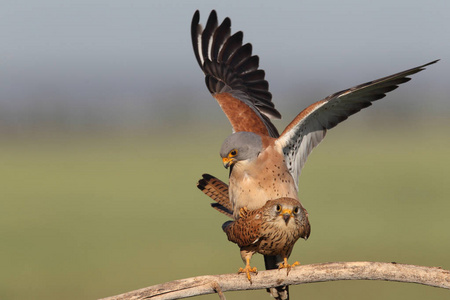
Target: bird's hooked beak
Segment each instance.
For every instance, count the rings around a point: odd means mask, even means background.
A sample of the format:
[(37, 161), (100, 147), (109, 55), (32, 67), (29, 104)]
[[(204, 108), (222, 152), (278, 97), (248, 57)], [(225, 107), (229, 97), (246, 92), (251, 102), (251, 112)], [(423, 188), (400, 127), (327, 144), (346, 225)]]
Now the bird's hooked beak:
[(280, 217), (281, 215), (286, 224), (287, 225), (290, 219), (291, 218), (293, 217), (292, 210), (288, 209), (283, 209), (281, 213), (280, 212)]
[(222, 159), (224, 167), (227, 168), (231, 166), (236, 163), (236, 160), (234, 158), (228, 157), (223, 157)]

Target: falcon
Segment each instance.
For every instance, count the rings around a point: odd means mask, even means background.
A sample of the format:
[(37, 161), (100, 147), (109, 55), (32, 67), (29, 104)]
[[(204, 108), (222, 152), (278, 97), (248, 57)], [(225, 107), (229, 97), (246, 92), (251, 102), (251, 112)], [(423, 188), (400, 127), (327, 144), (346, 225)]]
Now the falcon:
[[(290, 268), (299, 264), (299, 262), (294, 262), (291, 266), (287, 261), (297, 240), (300, 238), (307, 239), (310, 234), (310, 226), (307, 212), (298, 200), (290, 198), (278, 198), (280, 199), (270, 200), (261, 208), (249, 211), (245, 208), (241, 208), (239, 218), (233, 221), (228, 221), (224, 223), (222, 227), (228, 238), (232, 242), (237, 244), (240, 248), (241, 257), (246, 265), (245, 268), (240, 268), (238, 273), (246, 273), (248, 279), (252, 284), (251, 273), (257, 273), (257, 269), (250, 266), (250, 260), (254, 253), (259, 253), (264, 255), (279, 256), (283, 257), (283, 262), (279, 265), (279, 269), (286, 268), (289, 275)], [(231, 203), (228, 197), (228, 189), (227, 185), (218, 179), (208, 174), (203, 174), (203, 178), (197, 183), (197, 187), (216, 202), (210, 205), (214, 208), (232, 218)], [(273, 289), (275, 292), (275, 297), (279, 296), (280, 299), (288, 299), (288, 286), (281, 286)], [(271, 292), (271, 288), (267, 290)]]
[(295, 242), (300, 238), (308, 239), (310, 232), (310, 225), (308, 220), (307, 213), (298, 200), (290, 198), (280, 198), (273, 200), (269, 200), (262, 208), (250, 211), (244, 208), (241, 209), (240, 216), (237, 220), (224, 223), (222, 227), (228, 238), (232, 242), (237, 244), (241, 250), (241, 257), (246, 264), (245, 269), (240, 268), (240, 272), (246, 272), (249, 280), (252, 281), (249, 272), (256, 272), (256, 268), (250, 268), (250, 262), (251, 256), (256, 252), (261, 254), (270, 256), (281, 255), (284, 261), (278, 268), (288, 268), (288, 272), (291, 266), (300, 264), (296, 262), (292, 265), (288, 264), (287, 260), (291, 253)]
[[(195, 57), (205, 75), (206, 86), (218, 103), (231, 123), (233, 132), (223, 143), (220, 152), (224, 167), (230, 168), (229, 181), (229, 198), (232, 204), (233, 217), (237, 219), (242, 208), (253, 210), (263, 207), (268, 200), (282, 198), (298, 199), (298, 179), (302, 169), (310, 153), (324, 138), (327, 131), (357, 112), (371, 105), (373, 101), (381, 99), (400, 85), (410, 80), (409, 76), (421, 71), (438, 60), (404, 71), (337, 92), (309, 106), (298, 114), (294, 119), (280, 134), (270, 120), (281, 118), (273, 103), (268, 83), (265, 79), (265, 72), (259, 68), (259, 57), (252, 54), (252, 47), (250, 43), (243, 44), (243, 34), (241, 30), (231, 35), (231, 21), (227, 17), (219, 25), (216, 12), (212, 10), (204, 28), (200, 24), (200, 12), (196, 11), (191, 22), (191, 36)], [(283, 258), (278, 255), (274, 257), (265, 255), (266, 269), (273, 269), (283, 262)]]
[(234, 216), (237, 217), (241, 208), (246, 207), (250, 210), (262, 207), (267, 200), (283, 197), (298, 198), (298, 179), (302, 169), (310, 153), (324, 138), (327, 131), (357, 112), (371, 105), (373, 101), (384, 98), (388, 92), (395, 90), (398, 85), (409, 81), (409, 76), (424, 70), (426, 66), (436, 63), (438, 60), (404, 71), (337, 92), (309, 106), (297, 115), (280, 135), (269, 118), (281, 118), (280, 113), (275, 109), (265, 76), (265, 72), (259, 68), (259, 57), (252, 54), (252, 46), (249, 42), (243, 45), (243, 33), (239, 31), (231, 35), (231, 21), (227, 17), (219, 26), (216, 13), (213, 9), (204, 28), (199, 24), (200, 14), (196, 10), (191, 25), (191, 34), (193, 47), (196, 59), (204, 73), (207, 87), (217, 101), (229, 120), (233, 129), (233, 134), (226, 138), (222, 145), (220, 152), (225, 168), (230, 167), (229, 186), (229, 194), (233, 207)]

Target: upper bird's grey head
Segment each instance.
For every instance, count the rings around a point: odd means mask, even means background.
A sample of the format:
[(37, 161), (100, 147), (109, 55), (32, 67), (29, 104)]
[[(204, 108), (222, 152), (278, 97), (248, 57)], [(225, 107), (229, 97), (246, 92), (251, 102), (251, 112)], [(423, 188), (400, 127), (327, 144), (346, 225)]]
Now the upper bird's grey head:
[(248, 160), (252, 160), (256, 158), (262, 150), (262, 140), (260, 136), (254, 133), (250, 132), (236, 132), (226, 138), (222, 145), (220, 152), (224, 165), (227, 169), (230, 165), (231, 166), (240, 161)]

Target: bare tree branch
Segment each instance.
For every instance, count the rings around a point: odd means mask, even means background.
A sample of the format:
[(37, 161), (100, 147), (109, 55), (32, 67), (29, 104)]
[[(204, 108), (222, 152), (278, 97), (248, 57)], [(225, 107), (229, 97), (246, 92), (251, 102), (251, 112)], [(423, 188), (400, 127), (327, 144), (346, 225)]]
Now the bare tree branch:
[(278, 270), (262, 271), (252, 277), (252, 285), (243, 274), (206, 275), (173, 281), (110, 297), (104, 298), (99, 300), (111, 300), (172, 299), (178, 299), (207, 294), (218, 293), (221, 300), (226, 298), (222, 292), (231, 291), (263, 289), (283, 285), (295, 285), (308, 283), (343, 280), (379, 280), (416, 283), (441, 288), (450, 289), (450, 271), (437, 267), (428, 267), (393, 263), (371, 262), (335, 262), (328, 263), (304, 265), (292, 268), (288, 276), (285, 270)]

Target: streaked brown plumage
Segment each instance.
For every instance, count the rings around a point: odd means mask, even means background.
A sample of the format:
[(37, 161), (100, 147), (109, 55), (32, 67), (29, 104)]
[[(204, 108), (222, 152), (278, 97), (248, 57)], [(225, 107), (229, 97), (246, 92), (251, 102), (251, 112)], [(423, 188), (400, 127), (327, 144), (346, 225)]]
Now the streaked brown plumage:
[[(308, 239), (310, 232), (310, 226), (307, 212), (298, 200), (290, 198), (280, 198), (273, 200), (267, 201), (265, 205), (261, 208), (251, 211), (245, 208), (241, 208), (239, 216), (235, 221), (229, 221), (224, 223), (222, 227), (226, 234), (229, 240), (237, 244), (241, 249), (240, 253), (242, 259), (246, 264), (245, 268), (240, 268), (238, 273), (246, 273), (249, 281), (251, 282), (251, 277), (250, 273), (257, 272), (256, 268), (250, 267), (250, 259), (255, 252), (271, 257), (279, 256), (284, 260), (280, 263), (277, 268), (287, 268), (288, 274), (291, 267), (299, 264), (297, 261), (290, 266), (287, 261), (292, 251), (295, 242), (300, 238)], [(218, 203), (211, 203), (212, 207), (230, 217), (233, 217), (231, 203), (228, 197), (228, 186), (220, 180), (208, 174), (202, 174), (203, 178), (198, 181), (197, 186), (201, 191)], [(275, 297), (281, 299), (289, 299), (288, 286), (281, 286), (267, 291)]]
[(251, 256), (256, 252), (265, 255), (274, 256), (279, 255), (285, 259), (283, 263), (279, 265), (279, 268), (287, 268), (289, 273), (290, 266), (287, 262), (295, 243), (300, 237), (306, 239), (310, 236), (310, 226), (307, 213), (298, 200), (290, 198), (281, 198), (273, 200), (269, 200), (262, 208), (250, 211), (242, 208), (240, 216), (237, 220), (224, 223), (222, 227), (226, 234), (229, 240), (237, 244), (241, 250), (241, 257), (246, 264), (246, 268), (240, 271), (246, 272), (249, 280), (251, 281), (249, 270), (253, 270), (249, 264)]

